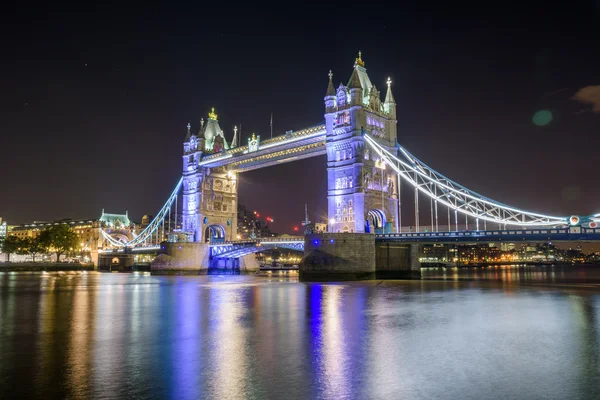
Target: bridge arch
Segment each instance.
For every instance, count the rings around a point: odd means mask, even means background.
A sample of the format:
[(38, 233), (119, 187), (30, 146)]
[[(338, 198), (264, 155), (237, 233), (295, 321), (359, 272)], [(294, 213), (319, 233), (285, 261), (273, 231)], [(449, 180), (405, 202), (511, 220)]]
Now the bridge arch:
[(110, 233), (110, 236), (114, 239), (122, 243), (127, 243), (131, 240), (130, 239), (126, 234), (120, 233)]
[(225, 233), (226, 235), (225, 229), (223, 226), (215, 224), (206, 227), (205, 230), (204, 234), (205, 242), (209, 243), (210, 242), (216, 239), (217, 240), (225, 240)]
[(370, 209), (367, 214), (366, 224), (369, 227), (370, 233), (384, 233), (384, 229), (386, 225), (386, 218), (385, 214), (382, 210), (378, 209)]

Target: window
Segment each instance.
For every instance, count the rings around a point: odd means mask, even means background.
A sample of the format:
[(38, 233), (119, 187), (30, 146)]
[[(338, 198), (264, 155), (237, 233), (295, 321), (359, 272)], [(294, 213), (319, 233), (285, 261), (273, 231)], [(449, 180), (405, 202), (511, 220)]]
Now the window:
[(340, 151), (336, 151), (336, 161), (340, 161)]

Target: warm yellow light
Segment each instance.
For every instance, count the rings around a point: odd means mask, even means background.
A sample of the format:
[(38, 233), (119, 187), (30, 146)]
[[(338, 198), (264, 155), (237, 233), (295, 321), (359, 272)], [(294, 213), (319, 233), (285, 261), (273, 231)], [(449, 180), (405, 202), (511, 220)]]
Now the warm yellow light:
[(215, 110), (213, 106), (212, 109), (210, 113), (208, 115), (209, 119), (217, 120), (217, 114), (214, 112)]

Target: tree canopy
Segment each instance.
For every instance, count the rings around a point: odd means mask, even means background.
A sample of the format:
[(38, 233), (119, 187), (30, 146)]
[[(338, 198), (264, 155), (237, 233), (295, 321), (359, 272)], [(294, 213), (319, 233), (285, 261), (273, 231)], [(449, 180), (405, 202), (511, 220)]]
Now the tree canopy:
[(49, 250), (55, 253), (57, 257), (55, 261), (59, 262), (61, 255), (77, 249), (79, 239), (77, 234), (70, 226), (63, 224), (54, 225), (43, 230), (39, 236), (40, 246)]

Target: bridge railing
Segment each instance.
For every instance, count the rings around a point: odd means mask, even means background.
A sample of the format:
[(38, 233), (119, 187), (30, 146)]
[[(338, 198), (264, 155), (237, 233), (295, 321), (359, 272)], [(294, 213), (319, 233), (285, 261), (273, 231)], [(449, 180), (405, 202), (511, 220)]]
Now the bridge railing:
[(296, 237), (288, 237), (284, 238), (278, 237), (265, 238), (247, 239), (237, 240), (233, 241), (211, 242), (210, 245), (212, 246), (235, 245), (251, 244), (253, 245), (259, 243), (267, 243), (271, 244), (278, 243), (284, 243), (293, 242), (304, 241), (304, 236), (298, 236)]
[(418, 238), (456, 238), (465, 237), (484, 238), (490, 236), (515, 236), (519, 235), (532, 236), (536, 235), (579, 234), (587, 234), (600, 235), (600, 228), (581, 228), (578, 230), (572, 230), (572, 228), (554, 229), (543, 228), (541, 229), (517, 229), (499, 230), (477, 231), (462, 231), (440, 232), (426, 232), (379, 234), (376, 235), (377, 238), (384, 238), (388, 239), (399, 238), (403, 239)]
[[(325, 130), (325, 125), (317, 125), (315, 126), (292, 132), (288, 134), (280, 135), (272, 138), (261, 140), (258, 151), (281, 144), (301, 139), (305, 137), (310, 137), (317, 133)], [(200, 165), (210, 164), (211, 162), (248, 153), (249, 149), (247, 145), (241, 146), (215, 153), (204, 155), (200, 161)]]

